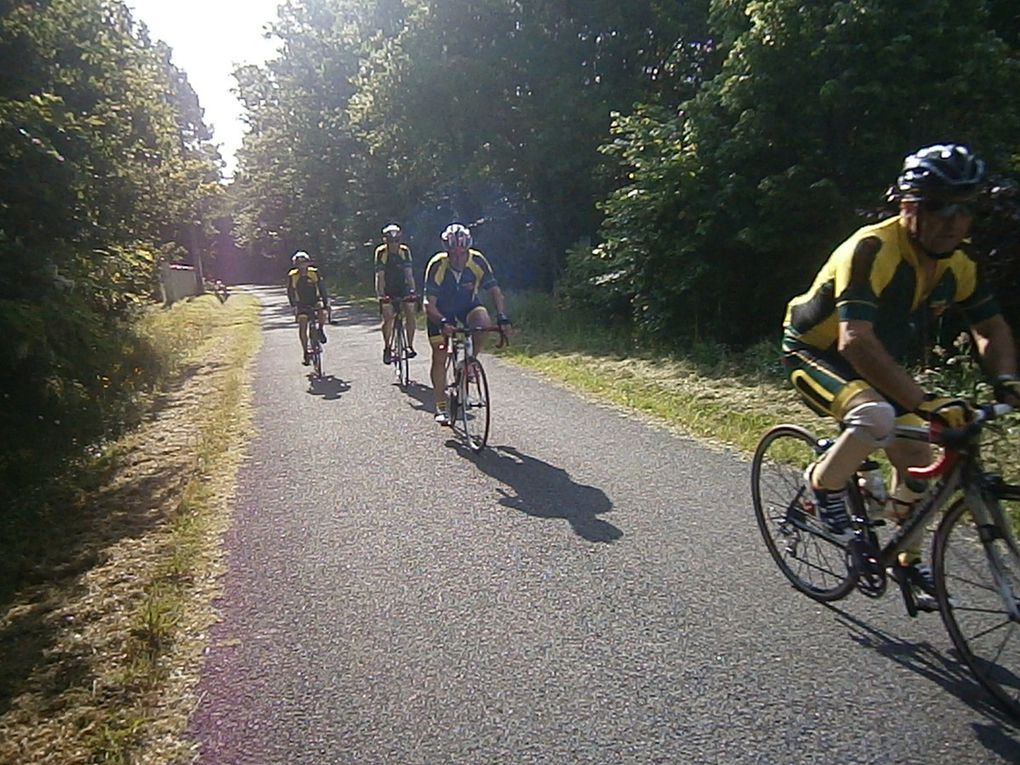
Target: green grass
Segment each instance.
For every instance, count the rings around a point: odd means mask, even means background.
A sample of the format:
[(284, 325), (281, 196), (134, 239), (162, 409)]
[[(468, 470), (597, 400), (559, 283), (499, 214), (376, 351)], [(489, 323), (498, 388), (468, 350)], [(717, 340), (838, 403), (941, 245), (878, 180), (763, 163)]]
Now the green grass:
[(511, 345), (501, 355), (595, 397), (643, 413), (664, 424), (701, 438), (751, 452), (764, 431), (780, 422), (796, 422), (824, 434), (835, 429), (831, 423), (810, 413), (785, 382), (779, 360), (778, 343), (761, 343), (741, 353), (704, 343), (691, 346), (683, 355), (637, 343), (627, 327), (608, 327), (575, 312), (561, 310), (550, 296), (533, 293), (508, 294), (508, 306), (516, 331)]
[(0, 701), (11, 700), (0, 717), (0, 761), (58, 761), (64, 763), (179, 761), (184, 738), (165, 735), (172, 730), (182, 733), (192, 703), (187, 697), (201, 661), (203, 633), (213, 618), (210, 604), (230, 496), (250, 429), (250, 364), (261, 341), (257, 300), (238, 293), (222, 304), (211, 295), (149, 312), (137, 329), (153, 347), (161, 377), (138, 428), (95, 453), (90, 463), (52, 481), (53, 491), (41, 497), (33, 533), (1, 541), (1, 560), (21, 560), (25, 565), (8, 570), (0, 600), (0, 619), (6, 619), (5, 661), (0, 667)]

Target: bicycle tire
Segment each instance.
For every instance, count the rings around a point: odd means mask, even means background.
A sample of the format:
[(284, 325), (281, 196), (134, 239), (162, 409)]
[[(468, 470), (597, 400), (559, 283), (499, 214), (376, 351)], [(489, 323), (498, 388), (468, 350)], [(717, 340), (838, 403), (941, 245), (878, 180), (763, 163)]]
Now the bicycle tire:
[(1010, 550), (1001, 534), (981, 534), (964, 497), (957, 500), (944, 515), (934, 537), (932, 561), (937, 597), (943, 622), (959, 655), (981, 685), (1013, 716), (1020, 719), (1020, 622), (1011, 618), (995, 580), (992, 567), (999, 567), (1017, 605), (1020, 609), (1020, 557)]
[(793, 425), (780, 425), (769, 430), (759, 442), (752, 463), (752, 495), (755, 514), (760, 532), (773, 559), (782, 572), (795, 588), (817, 601), (828, 602), (841, 599), (854, 590), (856, 577), (850, 566), (846, 547), (824, 536), (820, 523), (800, 502), (804, 492), (803, 474), (806, 467), (818, 457), (818, 441), (813, 434), (801, 427)]
[(314, 374), (315, 378), (322, 378), (322, 347), (318, 337), (320, 326), (317, 321), (309, 321), (309, 336)]
[(407, 345), (406, 330), (402, 319), (399, 316), (394, 323), (394, 354), (393, 359), (398, 385), (403, 388), (409, 384), (409, 360), (407, 354)]
[(462, 434), (468, 447), (477, 454), (485, 448), (488, 439), (490, 426), (490, 410), (489, 391), (484, 369), (478, 359), (469, 357), (465, 361), (458, 387), (460, 412), (459, 412)]

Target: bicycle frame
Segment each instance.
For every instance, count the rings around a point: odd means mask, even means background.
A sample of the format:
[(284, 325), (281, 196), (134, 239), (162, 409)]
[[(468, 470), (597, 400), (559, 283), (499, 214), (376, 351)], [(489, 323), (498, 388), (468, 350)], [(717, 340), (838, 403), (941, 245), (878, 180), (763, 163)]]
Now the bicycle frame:
[[(908, 469), (911, 475), (920, 478), (938, 478), (934, 491), (922, 500), (920, 505), (880, 549), (878, 560), (883, 569), (895, 565), (900, 547), (906, 539), (925, 526), (944, 508), (958, 491), (964, 491), (967, 504), (982, 535), (982, 541), (987, 543), (986, 534), (999, 534), (1014, 554), (1020, 556), (1020, 547), (1010, 531), (1009, 522), (998, 500), (1015, 492), (1020, 500), (1020, 488), (1006, 486), (998, 477), (982, 472), (977, 441), (974, 437), (960, 450), (946, 446), (944, 455), (930, 466)], [(992, 569), (1001, 598), (1012, 618), (1020, 621), (1020, 607), (1012, 596), (1008, 583), (1002, 575), (1001, 561), (995, 560)], [(933, 437), (929, 427), (897, 426), (894, 432), (897, 438), (927, 442)], [(994, 405), (987, 411), (981, 410), (975, 426), (979, 428), (985, 421), (1013, 410), (1005, 405)]]

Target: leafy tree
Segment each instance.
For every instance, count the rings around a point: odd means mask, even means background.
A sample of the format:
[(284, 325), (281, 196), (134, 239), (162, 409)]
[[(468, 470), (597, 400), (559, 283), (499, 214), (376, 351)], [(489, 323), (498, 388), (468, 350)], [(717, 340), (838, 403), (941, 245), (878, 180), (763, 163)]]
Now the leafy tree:
[[(0, 484), (11, 488), (45, 473), (46, 462), (74, 452), (124, 421), (131, 399), (142, 387), (144, 348), (131, 332), (129, 318), (154, 291), (154, 269), (159, 252), (172, 249), (183, 212), (197, 210), (203, 197), (214, 193), (199, 182), (212, 183), (219, 174), (194, 109), (188, 114), (181, 96), (192, 93), (183, 74), (170, 67), (166, 50), (154, 47), (137, 27), (125, 5), (111, 0), (6, 1), (0, 21), (0, 58), (9, 63), (0, 82), (0, 178), (6, 197), (0, 208), (0, 248), (5, 266), (0, 278), (0, 354), (7, 361), (0, 372), (0, 443)], [(181, 140), (185, 122), (190, 126), (190, 148)]]
[(596, 250), (592, 264), (578, 263), (576, 273), (605, 277), (631, 295), (633, 315), (643, 328), (660, 339), (697, 332), (737, 345), (752, 341), (779, 325), (785, 301), (807, 285), (824, 257), (857, 223), (856, 208), (876, 206), (908, 150), (945, 139), (969, 143), (1001, 165), (1014, 147), (1020, 112), (1003, 94), (1015, 92), (1018, 83), (1017, 53), (992, 29), (988, 2), (935, 0), (920, 6), (864, 0), (812, 5), (786, 0), (758, 0), (714, 3), (711, 34), (727, 51), (721, 70), (696, 96), (684, 102), (676, 116), (662, 107), (646, 107), (618, 119), (605, 150), (630, 176), (606, 202), (605, 243)]

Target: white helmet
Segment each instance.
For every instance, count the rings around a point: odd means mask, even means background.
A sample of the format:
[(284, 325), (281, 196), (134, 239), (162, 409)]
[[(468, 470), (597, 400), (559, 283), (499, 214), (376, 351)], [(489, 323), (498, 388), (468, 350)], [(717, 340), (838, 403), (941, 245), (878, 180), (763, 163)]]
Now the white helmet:
[(463, 248), (469, 248), (472, 244), (472, 237), (468, 228), (459, 223), (455, 223), (448, 226), (443, 232), (441, 236), (443, 242), (450, 248), (460, 247)]
[(389, 224), (382, 229), (383, 236), (388, 239), (398, 239), (402, 232), (400, 227), (395, 224)]
[(311, 262), (311, 257), (307, 252), (303, 251), (296, 251), (292, 257), (292, 264), (296, 266), (301, 261)]

